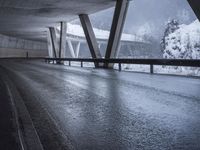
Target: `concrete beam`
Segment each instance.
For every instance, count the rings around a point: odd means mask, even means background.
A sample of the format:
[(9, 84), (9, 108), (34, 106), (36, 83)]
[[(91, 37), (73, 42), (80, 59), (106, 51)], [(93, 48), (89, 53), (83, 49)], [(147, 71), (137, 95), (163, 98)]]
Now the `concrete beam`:
[(75, 54), (76, 58), (80, 57), (79, 56), (79, 54), (81, 42), (78, 42), (76, 45)]
[(67, 40), (68, 45), (70, 52), (70, 53), (72, 57), (72, 58), (76, 58), (73, 46), (71, 40)]
[[(92, 58), (102, 58), (100, 51), (98, 47), (98, 44), (93, 30), (92, 25), (90, 21), (89, 16), (86, 14), (81, 14), (80, 16), (79, 14), (80, 21), (82, 25), (85, 35), (90, 51)], [(96, 65), (95, 63), (95, 67), (98, 67), (97, 63)]]
[[(123, 30), (125, 20), (129, 4), (129, 0), (117, 0), (115, 10), (113, 19), (112, 23), (111, 30), (108, 42), (108, 44), (105, 56), (106, 59), (115, 58), (116, 58), (118, 50), (121, 37)], [(113, 68), (113, 64), (105, 64), (105, 67)]]
[(66, 22), (61, 22), (60, 25), (60, 34), (59, 49), (59, 58), (64, 58), (65, 57), (66, 47), (66, 41), (67, 27)]
[(53, 51), (53, 47), (51, 37), (50, 30), (48, 30), (47, 33), (47, 40), (48, 52), (48, 56), (51, 58), (53, 58), (54, 54)]
[(198, 0), (187, 0), (194, 12), (199, 20), (200, 22), (200, 1)]
[(118, 48), (116, 52), (116, 57), (114, 58), (119, 58), (119, 55), (122, 45), (120, 41), (119, 44)]
[(58, 42), (56, 36), (56, 29), (54, 27), (50, 27), (49, 29), (51, 37), (53, 51), (54, 53), (54, 57), (57, 58), (59, 57), (58, 52)]

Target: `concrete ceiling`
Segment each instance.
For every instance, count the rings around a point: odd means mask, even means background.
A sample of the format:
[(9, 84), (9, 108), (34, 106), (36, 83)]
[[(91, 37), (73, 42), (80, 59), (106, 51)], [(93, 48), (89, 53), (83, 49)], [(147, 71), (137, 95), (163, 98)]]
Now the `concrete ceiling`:
[(48, 27), (52, 26), (56, 26), (60, 21), (70, 21), (78, 17), (77, 15), (83, 13), (90, 14), (114, 6), (116, 0), (0, 0), (0, 34), (3, 34), (23, 38), (28, 39), (39, 40), (46, 37), (46, 32)]

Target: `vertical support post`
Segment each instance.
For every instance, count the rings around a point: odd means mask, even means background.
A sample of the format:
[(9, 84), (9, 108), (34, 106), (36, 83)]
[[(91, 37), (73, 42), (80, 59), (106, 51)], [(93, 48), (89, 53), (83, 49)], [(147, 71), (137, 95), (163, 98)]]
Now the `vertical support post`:
[(55, 59), (56, 58), (58, 57), (58, 52), (57, 54), (58, 50), (58, 42), (56, 36), (56, 31), (54, 27), (50, 27), (49, 30), (50, 30), (52, 45)]
[(69, 66), (71, 66), (71, 61), (69, 61)]
[(121, 63), (119, 63), (119, 71), (123, 70), (122, 69), (121, 67)]
[(29, 53), (27, 51), (26, 53), (26, 57), (28, 60), (29, 56)]
[[(106, 59), (115, 58), (116, 58), (117, 53), (119, 46), (119, 44), (121, 37), (123, 29), (126, 16), (129, 4), (129, 0), (117, 0), (115, 10), (110, 33), (108, 44), (105, 56)], [(115, 64), (110, 64), (106, 63), (105, 66), (105, 67), (109, 68), (113, 68), (113, 65)]]
[(59, 58), (65, 57), (66, 45), (66, 34), (67, 30), (66, 32), (67, 27), (66, 22), (61, 22), (60, 25), (60, 36), (59, 51)]
[(81, 61), (81, 67), (83, 67), (83, 61)]
[(153, 64), (150, 64), (150, 73), (153, 74), (154, 73), (154, 69)]
[[(98, 49), (98, 44), (93, 30), (92, 25), (90, 21), (89, 16), (86, 14), (81, 14), (79, 15), (80, 21), (81, 22), (86, 38), (90, 51), (92, 58), (101, 58), (101, 54), (99, 48)], [(95, 63), (95, 67), (98, 67), (98, 65), (99, 64)]]

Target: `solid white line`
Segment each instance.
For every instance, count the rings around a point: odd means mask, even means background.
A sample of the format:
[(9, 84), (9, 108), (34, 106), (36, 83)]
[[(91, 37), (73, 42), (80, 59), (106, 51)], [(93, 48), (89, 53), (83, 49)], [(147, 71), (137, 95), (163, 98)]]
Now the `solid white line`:
[(17, 110), (14, 102), (13, 96), (10, 89), (6, 83), (4, 82), (8, 91), (9, 96), (10, 98), (14, 113), (16, 125), (17, 125), (17, 130), (20, 143), (21, 149), (21, 150), (25, 150), (25, 146), (24, 141), (20, 127), (20, 124), (19, 123)]

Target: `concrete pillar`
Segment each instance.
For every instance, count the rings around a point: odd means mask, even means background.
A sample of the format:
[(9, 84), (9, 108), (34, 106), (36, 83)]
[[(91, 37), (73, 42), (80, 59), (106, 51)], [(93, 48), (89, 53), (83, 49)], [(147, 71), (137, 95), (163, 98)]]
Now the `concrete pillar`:
[(200, 9), (199, 4), (200, 4), (199, 0), (187, 0), (193, 10), (199, 21), (200, 21)]
[(54, 54), (53, 53), (53, 47), (51, 37), (50, 31), (48, 29), (47, 34), (47, 39), (48, 53), (50, 58), (53, 58)]
[[(117, 0), (115, 10), (113, 19), (112, 23), (111, 30), (108, 42), (108, 44), (105, 56), (106, 59), (112, 58), (116, 58), (122, 33), (126, 16), (128, 8), (129, 2), (129, 0)], [(105, 67), (113, 68), (113, 65), (115, 64), (105, 64)]]
[(119, 58), (119, 55), (122, 45), (120, 41), (118, 48), (116, 52), (116, 58)]
[[(81, 14), (80, 16), (79, 14), (80, 21), (82, 25), (86, 38), (90, 51), (92, 58), (102, 58), (101, 55), (100, 51), (98, 47), (98, 45), (93, 29), (88, 15), (86, 14)], [(95, 67), (98, 67), (98, 64), (95, 64)]]
[(56, 29), (54, 27), (50, 27), (49, 29), (51, 38), (53, 51), (54, 53), (54, 57), (57, 58), (59, 57), (58, 51), (59, 53), (58, 41), (56, 37)]
[(70, 52), (70, 53), (72, 57), (72, 58), (76, 58), (74, 50), (72, 43), (70, 39), (67, 40), (67, 41)]
[(78, 42), (76, 45), (75, 54), (76, 58), (80, 57), (79, 56), (80, 46), (81, 42)]
[(60, 25), (60, 34), (59, 49), (59, 58), (64, 58), (65, 57), (66, 47), (66, 41), (67, 27), (66, 22), (61, 22)]
[(101, 43), (98, 43), (98, 47), (101, 52)]

